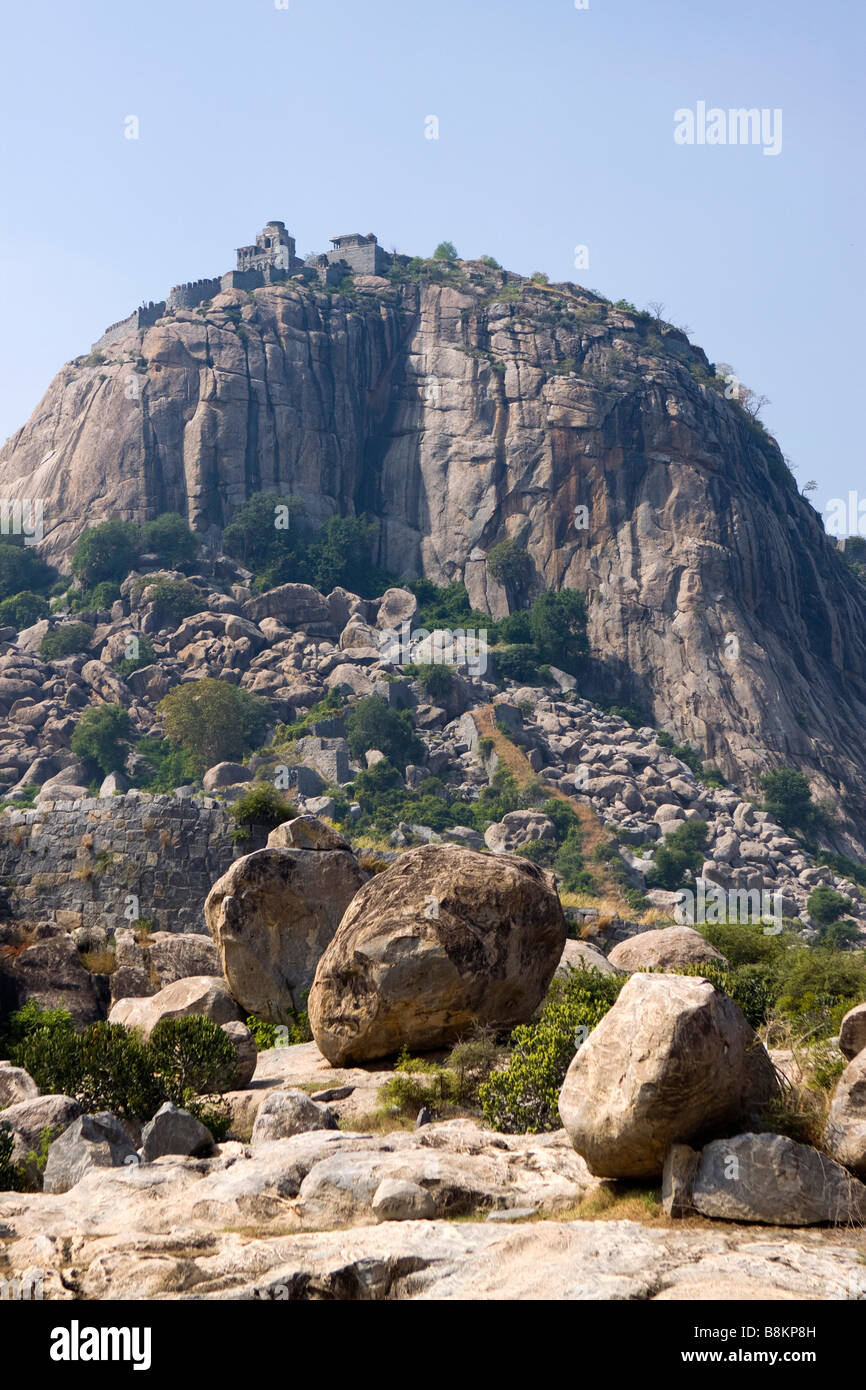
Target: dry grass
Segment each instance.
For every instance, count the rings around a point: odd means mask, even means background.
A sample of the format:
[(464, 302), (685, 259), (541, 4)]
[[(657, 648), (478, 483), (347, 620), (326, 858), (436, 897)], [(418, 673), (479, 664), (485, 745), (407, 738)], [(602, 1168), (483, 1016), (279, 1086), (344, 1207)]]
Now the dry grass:
[(341, 1117), (337, 1122), (340, 1130), (356, 1133), (369, 1133), (384, 1135), (398, 1131), (411, 1131), (415, 1129), (415, 1118), (395, 1114), (388, 1110), (382, 1109), (368, 1112), (358, 1115), (349, 1115)]
[(659, 1188), (629, 1184), (607, 1183), (593, 1190), (571, 1206), (552, 1213), (540, 1213), (532, 1219), (536, 1221), (613, 1220), (631, 1220), (646, 1225), (665, 1227), (675, 1224), (663, 1214)]
[(115, 951), (105, 949), (81, 953), (79, 959), (86, 970), (92, 974), (105, 975), (113, 973), (117, 963)]

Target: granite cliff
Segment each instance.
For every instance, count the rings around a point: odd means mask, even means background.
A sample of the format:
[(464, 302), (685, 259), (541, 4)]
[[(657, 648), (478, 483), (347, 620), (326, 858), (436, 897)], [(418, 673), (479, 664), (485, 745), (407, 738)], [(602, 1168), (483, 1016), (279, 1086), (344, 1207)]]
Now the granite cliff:
[(801, 495), (776, 443), (725, 390), (704, 354), (669, 326), (571, 285), (545, 285), (508, 275), (479, 262), (417, 265), (399, 259), (388, 278), (357, 276), (331, 293), (297, 279), (248, 292), (231, 289), (189, 311), (178, 310), (61, 370), (30, 419), (0, 451), (0, 496), (44, 500), (45, 555), (63, 566), (82, 527), (113, 515), (139, 522), (166, 510), (182, 511), (199, 530), (217, 536), (239, 502), (256, 490), (296, 494), (314, 522), (338, 513), (366, 512), (380, 522), (378, 562), (400, 576), (465, 581), (474, 605), (502, 615), (509, 598), (486, 572), (485, 553), (506, 536), (524, 545), (534, 564), (533, 589), (573, 587), (587, 591), (592, 662), (586, 689), (639, 702), (658, 724), (699, 745), (728, 775), (749, 787), (766, 767), (789, 764), (808, 772), (816, 795), (842, 805), (854, 843), (866, 839), (866, 589), (843, 564), (817, 513)]

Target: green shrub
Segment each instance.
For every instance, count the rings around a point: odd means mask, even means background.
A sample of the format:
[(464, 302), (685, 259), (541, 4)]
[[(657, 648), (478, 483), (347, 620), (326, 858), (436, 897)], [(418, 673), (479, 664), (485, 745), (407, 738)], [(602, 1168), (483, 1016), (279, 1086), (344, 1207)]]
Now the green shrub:
[(170, 619), (178, 623), (191, 614), (200, 611), (202, 606), (202, 599), (196, 587), (187, 580), (175, 580), (163, 575), (158, 575), (152, 578), (147, 578), (141, 586), (150, 590), (150, 600), (155, 606), (160, 616), (160, 620)]
[(449, 240), (444, 240), (438, 244), (433, 253), (433, 260), (456, 260), (458, 254), (455, 246), (453, 242)]
[(502, 648), (497, 647), (494, 653), (496, 669), (501, 678), (523, 684), (540, 685), (545, 683), (539, 668), (540, 656), (537, 648), (531, 644), (516, 644)]
[(14, 1050), (13, 1060), (28, 1071), (42, 1093), (60, 1093), (74, 1096), (89, 1114), (104, 1110), (126, 1117), (150, 1118), (161, 1102), (156, 1092), (144, 1048), (137, 1036), (120, 1025), (96, 1023), (79, 1034), (64, 1026), (36, 1027)]
[(21, 1168), (12, 1162), (12, 1154), (14, 1143), (14, 1136), (11, 1126), (0, 1118), (0, 1192), (23, 1191), (25, 1186)]
[(203, 769), (201, 759), (191, 752), (179, 746), (174, 748), (167, 739), (151, 735), (138, 739), (135, 751), (146, 761), (146, 768), (137, 774), (138, 784), (155, 793), (172, 793), (176, 787), (196, 782)]
[[(223, 531), (222, 544), (225, 552), (256, 573), (260, 573), (272, 566), (282, 564), (288, 566), (297, 555), (297, 545), (301, 538), (298, 520), (304, 510), (301, 500), (291, 496), (282, 497), (276, 494), (256, 493), (238, 508), (231, 523)], [(306, 571), (298, 578), (307, 579)]]
[(866, 957), (861, 953), (845, 953), (821, 947), (794, 949), (781, 958), (776, 969), (776, 1008), (783, 1017), (796, 1022), (802, 1031), (810, 1033), (816, 1038), (827, 1037), (835, 1034), (845, 1013), (856, 1004), (866, 1000)]
[(201, 773), (220, 761), (237, 761), (247, 752), (260, 746), (272, 710), (268, 701), (242, 688), (214, 678), (205, 679), (178, 685), (160, 701), (157, 709), (164, 722), (167, 736), (171, 745), (184, 749)]
[(98, 769), (103, 775), (122, 770), (128, 751), (126, 741), (130, 733), (131, 723), (129, 714), (122, 706), (105, 704), (88, 708), (83, 714), (72, 733), (70, 743), (71, 751)]
[(260, 782), (255, 784), (244, 795), (231, 805), (230, 814), (237, 827), (236, 834), (238, 838), (248, 838), (255, 827), (271, 830), (297, 815), (297, 810), (270, 782)]
[(816, 887), (810, 895), (807, 904), (807, 910), (810, 917), (817, 926), (824, 927), (836, 922), (842, 915), (852, 907), (851, 900), (826, 885), (822, 884)]
[(115, 672), (124, 679), (135, 671), (152, 664), (156, 661), (156, 653), (153, 643), (146, 634), (136, 634), (136, 640), (138, 644), (138, 657), (132, 656), (116, 660), (113, 664)]
[(218, 1024), (200, 1014), (185, 1017), (161, 1020), (152, 1031), (147, 1049), (149, 1062), (162, 1095), (176, 1105), (191, 1108), (195, 1103), (195, 1097), (233, 1089), (237, 1073), (237, 1054), (229, 1036)]
[(454, 671), (449, 665), (429, 663), (420, 665), (415, 676), (422, 688), (429, 697), (434, 700), (447, 698), (451, 694), (454, 684)]
[(673, 831), (655, 851), (652, 869), (647, 872), (645, 880), (647, 887), (657, 887), (673, 891), (679, 890), (684, 884), (687, 873), (697, 874), (703, 863), (708, 831), (706, 822), (697, 820), (686, 822)]
[(102, 581), (90, 590), (84, 590), (79, 593), (73, 594), (70, 601), (70, 606), (73, 612), (80, 612), (98, 609), (110, 609), (115, 601), (121, 598), (119, 585), (111, 581)]
[(24, 1065), (16, 1060), (17, 1051), (26, 1040), (37, 1031), (62, 1032), (68, 1035), (74, 1031), (72, 1016), (67, 1010), (61, 1009), (46, 1010), (36, 1000), (29, 1000), (20, 1008), (11, 1013), (5, 1026), (0, 1032), (0, 1055), (7, 1056), (17, 1065)]
[(308, 1010), (304, 1009), (287, 1013), (284, 1024), (278, 1025), (253, 1015), (247, 1017), (246, 1024), (253, 1036), (258, 1052), (267, 1051), (279, 1046), (293, 1046), (312, 1041), (313, 1037), (309, 1022)]
[(579, 674), (585, 656), (588, 650), (586, 601), (583, 594), (573, 589), (564, 589), (557, 593), (547, 592), (538, 596), (530, 612), (530, 629), (533, 642), (543, 662), (549, 663), (573, 675)]
[(424, 753), (423, 744), (414, 731), (412, 715), (409, 710), (398, 711), (393, 709), (381, 697), (373, 695), (359, 700), (348, 716), (346, 722), (346, 734), (351, 754), (358, 760), (370, 749), (378, 749), (396, 766), (404, 768), (408, 763), (420, 761)]
[(766, 774), (759, 781), (765, 796), (763, 809), (790, 834), (799, 831), (808, 833), (817, 825), (819, 818), (818, 808), (813, 803), (809, 783), (803, 774), (791, 768), (781, 768)]
[(161, 563), (173, 568), (192, 561), (198, 552), (202, 540), (192, 532), (184, 517), (176, 513), (163, 513), (152, 521), (144, 523), (140, 529), (140, 547), (142, 553), (155, 553)]
[(492, 548), (488, 554), (486, 564), (488, 572), (495, 581), (501, 584), (511, 593), (518, 594), (524, 591), (532, 576), (534, 567), (527, 550), (514, 539), (506, 539)]
[(41, 642), (40, 655), (47, 660), (55, 660), (85, 651), (93, 638), (94, 629), (85, 623), (67, 623), (47, 632)]
[(526, 646), (533, 646), (529, 612), (525, 610), (519, 610), (502, 619), (496, 624), (498, 640), (509, 645)]
[(103, 581), (121, 582), (135, 566), (140, 550), (140, 531), (133, 523), (110, 520), (85, 529), (77, 541), (72, 555), (71, 570), (87, 589)]
[(34, 547), (25, 545), (23, 535), (0, 535), (0, 602), (25, 592), (47, 593), (55, 583), (58, 577), (56, 569), (46, 563), (36, 552)]
[(495, 1129), (508, 1133), (536, 1133), (559, 1128), (558, 1098), (566, 1072), (580, 1043), (616, 1001), (625, 977), (603, 975), (598, 971), (579, 969), (554, 980), (539, 1018), (536, 1022), (520, 1026), (512, 1032), (509, 1043), (512, 1055), (506, 1070), (494, 1072), (480, 1087), (479, 1092), (484, 1118)]
[(49, 614), (49, 604), (45, 598), (27, 589), (0, 602), (0, 626), (12, 625), (20, 631), (31, 626)]
[(581, 847), (580, 833), (576, 830), (570, 830), (556, 854), (553, 865), (557, 877), (564, 891), (569, 892), (591, 891), (593, 886), (593, 877), (586, 869)]

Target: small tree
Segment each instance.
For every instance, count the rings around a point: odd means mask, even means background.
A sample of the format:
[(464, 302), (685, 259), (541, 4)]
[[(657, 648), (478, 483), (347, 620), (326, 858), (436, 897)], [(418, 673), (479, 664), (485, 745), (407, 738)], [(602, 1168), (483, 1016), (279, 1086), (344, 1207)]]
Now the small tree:
[(133, 524), (116, 520), (111, 520), (86, 529), (79, 538), (74, 549), (71, 564), (73, 574), (88, 588), (104, 580), (122, 581), (136, 565), (140, 548), (140, 537), (138, 529)]
[(503, 585), (511, 595), (519, 595), (524, 591), (530, 580), (533, 572), (533, 563), (525, 548), (513, 539), (506, 539), (492, 548), (488, 554), (486, 564), (488, 572), (495, 581)]
[(16, 627), (19, 631), (29, 627), (41, 619), (47, 617), (49, 612), (49, 604), (45, 598), (26, 589), (0, 602), (0, 626), (10, 624)]
[(87, 623), (66, 623), (45, 634), (40, 646), (40, 655), (47, 660), (54, 660), (85, 651), (93, 637), (93, 630)]
[(268, 701), (241, 688), (213, 678), (207, 678), (178, 685), (159, 702), (158, 711), (164, 721), (169, 742), (188, 751), (201, 773), (216, 762), (239, 759), (246, 752), (260, 745), (264, 732), (271, 717), (271, 708)]
[(813, 802), (809, 783), (803, 774), (791, 768), (780, 768), (761, 776), (760, 785), (765, 795), (763, 809), (789, 833), (797, 830), (807, 833), (815, 827), (819, 817), (818, 809)]
[(369, 696), (359, 701), (346, 719), (347, 738), (352, 756), (359, 759), (370, 749), (379, 749), (394, 766), (405, 767), (408, 762), (419, 760), (423, 754), (423, 745), (414, 732), (411, 712), (393, 710), (380, 696)]
[(270, 782), (258, 782), (231, 806), (230, 815), (237, 825), (236, 838), (248, 838), (253, 828), (263, 828), (270, 831), (297, 815), (297, 809)]
[(457, 250), (453, 242), (448, 239), (439, 243), (435, 249), (433, 255), (433, 259), (438, 260), (456, 260), (458, 255)]
[(809, 915), (814, 923), (821, 927), (825, 927), (837, 921), (852, 905), (849, 899), (824, 884), (817, 886), (810, 895), (807, 905)]
[(93, 764), (105, 775), (122, 769), (128, 751), (124, 743), (130, 733), (130, 716), (124, 708), (118, 705), (103, 704), (86, 710), (73, 732), (70, 742), (71, 750), (78, 756)]
[(584, 595), (577, 590), (565, 589), (557, 593), (549, 591), (538, 596), (530, 613), (530, 630), (533, 641), (542, 659), (574, 675), (578, 674), (588, 648), (586, 603)]
[(200, 547), (200, 538), (193, 533), (186, 521), (179, 513), (162, 513), (154, 520), (143, 524), (140, 533), (142, 551), (156, 553), (161, 563), (173, 568), (194, 559)]
[(655, 852), (653, 865), (646, 875), (647, 887), (657, 887), (676, 892), (682, 887), (688, 873), (697, 874), (702, 864), (707, 841), (708, 829), (706, 822), (697, 820), (684, 823), (668, 836)]
[(57, 571), (46, 563), (35, 551), (33, 547), (26, 547), (20, 535), (0, 535), (0, 601), (10, 598), (25, 591), (40, 593), (48, 591), (57, 578)]

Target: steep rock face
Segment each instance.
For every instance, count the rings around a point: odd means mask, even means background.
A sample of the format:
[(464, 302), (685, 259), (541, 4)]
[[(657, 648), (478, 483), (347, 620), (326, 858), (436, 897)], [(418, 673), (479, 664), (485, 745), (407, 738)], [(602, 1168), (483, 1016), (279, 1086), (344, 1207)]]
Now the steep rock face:
[(180, 510), (201, 530), (219, 532), (243, 497), (260, 489), (301, 496), (314, 523), (336, 512), (366, 511), (381, 521), (378, 561), (398, 574), (465, 580), (474, 603), (498, 615), (507, 610), (507, 595), (486, 576), (485, 553), (507, 534), (524, 543), (535, 564), (534, 588), (569, 586), (588, 592), (594, 682), (642, 703), (658, 723), (695, 742), (729, 775), (751, 785), (765, 768), (789, 762), (806, 770), (817, 796), (843, 797), (852, 827), (866, 825), (866, 589), (845, 569), (771, 439), (713, 385), (705, 356), (683, 337), (568, 286), (518, 286), (470, 264), (434, 283), (356, 278), (354, 294), (326, 295), (294, 284), (218, 295), (211, 305), (171, 316), (109, 348), (115, 360), (64, 367), (29, 421), (0, 452), (0, 493), (45, 500), (45, 554), (62, 563), (82, 526), (112, 514), (139, 521), (166, 509)]

